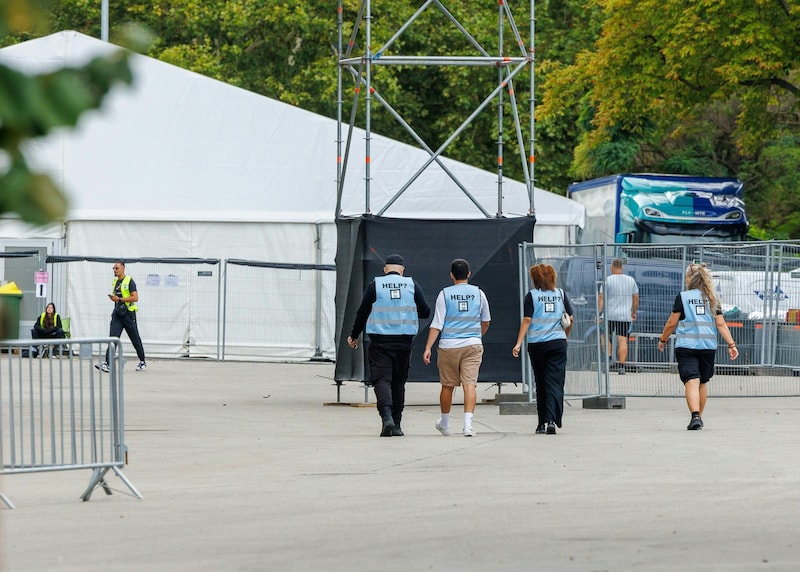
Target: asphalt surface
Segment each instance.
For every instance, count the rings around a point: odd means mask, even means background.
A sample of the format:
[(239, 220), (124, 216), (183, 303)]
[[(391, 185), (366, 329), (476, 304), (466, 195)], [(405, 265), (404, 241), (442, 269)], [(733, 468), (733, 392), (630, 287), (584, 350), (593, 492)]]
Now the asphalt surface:
[[(332, 365), (170, 361), (152, 361), (147, 372), (134, 372), (132, 361), (125, 371), (125, 413), (129, 463), (123, 471), (144, 497), (137, 500), (116, 476), (108, 476), (113, 495), (96, 490), (88, 503), (78, 500), (90, 478), (89, 470), (9, 475), (0, 478), (0, 489), (18, 506), (12, 511), (0, 503), (0, 568), (4, 571), (380, 570), (384, 572), (428, 570), (479, 571), (608, 571), (631, 570), (797, 571), (800, 566), (800, 398), (710, 398), (703, 431), (685, 431), (689, 416), (682, 398), (632, 398), (624, 410), (590, 410), (573, 401), (556, 436), (534, 435), (535, 416), (500, 415), (496, 405), (479, 404), (474, 421), (476, 437), (442, 436), (433, 428), (438, 415), (438, 384), (409, 384), (403, 437), (379, 438), (379, 419), (374, 407), (324, 405), (336, 400)], [(363, 405), (365, 390), (355, 382), (344, 384), (341, 400)], [(479, 400), (494, 397), (494, 389), (480, 385)], [(462, 416), (456, 406), (453, 427), (460, 431)]]

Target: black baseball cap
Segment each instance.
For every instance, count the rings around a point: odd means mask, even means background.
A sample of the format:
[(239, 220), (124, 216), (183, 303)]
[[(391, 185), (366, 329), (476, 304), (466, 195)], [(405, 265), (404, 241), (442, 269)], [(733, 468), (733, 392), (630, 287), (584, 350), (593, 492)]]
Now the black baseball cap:
[(395, 265), (404, 266), (404, 261), (403, 257), (398, 254), (390, 254), (385, 260), (385, 265)]

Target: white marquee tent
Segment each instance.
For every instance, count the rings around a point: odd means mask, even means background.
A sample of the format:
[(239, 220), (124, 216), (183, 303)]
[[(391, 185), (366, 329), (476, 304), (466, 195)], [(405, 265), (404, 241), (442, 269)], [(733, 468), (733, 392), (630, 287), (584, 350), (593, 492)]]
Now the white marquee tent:
[[(47, 172), (65, 189), (71, 204), (65, 223), (35, 230), (8, 218), (0, 220), (0, 244), (5, 248), (45, 242), (49, 254), (83, 256), (239, 258), (284, 263), (333, 264), (336, 251), (334, 216), (336, 200), (336, 121), (144, 56), (132, 55), (134, 86), (117, 86), (99, 111), (87, 113), (75, 130), (58, 132), (30, 146), (29, 161)], [(95, 56), (107, 54), (119, 48), (76, 32), (67, 31), (0, 49), (1, 63), (30, 73), (83, 64)], [(384, 215), (402, 218), (481, 218), (480, 212), (436, 165), (427, 169)], [(398, 179), (407, 180), (429, 157), (425, 151), (374, 134), (371, 143), (371, 206), (379, 208), (395, 194)], [(576, 227), (583, 225), (583, 207), (563, 197), (535, 189), (536, 241), (564, 244)], [(446, 165), (490, 214), (497, 210), (497, 175), (443, 158)], [(215, 326), (186, 308), (176, 308), (173, 323), (178, 341), (188, 329), (199, 346), (216, 340)], [(344, 216), (364, 213), (364, 162), (351, 160), (342, 202)], [(69, 277), (65, 303), (73, 315), (91, 316), (91, 294), (100, 287), (79, 277)], [(529, 205), (524, 184), (508, 180), (504, 181), (504, 209), (506, 216), (525, 215)], [(322, 291), (323, 349), (328, 357), (333, 350), (333, 281), (330, 291)], [(364, 157), (364, 131), (356, 131), (350, 157)], [(144, 325), (143, 338), (174, 339), (170, 332), (148, 332)], [(93, 331), (103, 332), (108, 318), (103, 313)], [(191, 297), (192, 285), (188, 278), (181, 285)], [(287, 350), (294, 357), (303, 357), (303, 350)], [(164, 354), (181, 351), (166, 344)]]

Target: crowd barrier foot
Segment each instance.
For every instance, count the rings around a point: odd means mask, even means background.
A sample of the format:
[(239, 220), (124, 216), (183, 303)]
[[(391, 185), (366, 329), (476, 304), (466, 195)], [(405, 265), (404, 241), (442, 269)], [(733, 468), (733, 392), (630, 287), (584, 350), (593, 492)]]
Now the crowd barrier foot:
[(623, 397), (614, 397), (599, 396), (595, 397), (583, 398), (583, 409), (626, 409), (626, 399)]

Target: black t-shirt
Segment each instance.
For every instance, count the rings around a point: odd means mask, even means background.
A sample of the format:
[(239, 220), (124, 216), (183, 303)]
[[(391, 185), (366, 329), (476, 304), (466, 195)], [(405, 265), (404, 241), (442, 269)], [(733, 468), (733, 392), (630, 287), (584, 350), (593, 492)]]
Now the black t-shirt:
[[(121, 297), (121, 288), (122, 280), (118, 279), (115, 284), (113, 294)], [(128, 289), (130, 293), (137, 291), (137, 289), (134, 279), (133, 281), (132, 277), (128, 285)]]

